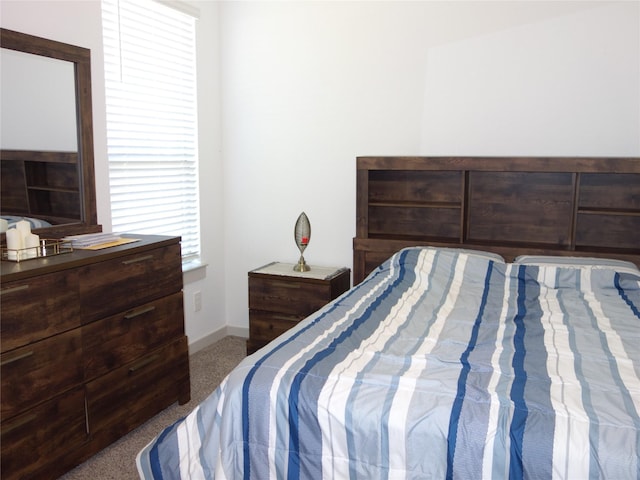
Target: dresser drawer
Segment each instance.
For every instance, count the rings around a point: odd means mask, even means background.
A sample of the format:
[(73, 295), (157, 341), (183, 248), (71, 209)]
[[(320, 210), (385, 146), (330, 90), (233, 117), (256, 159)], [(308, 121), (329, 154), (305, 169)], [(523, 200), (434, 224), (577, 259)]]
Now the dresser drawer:
[(1, 371), (1, 417), (3, 421), (23, 410), (37, 404), (45, 399), (58, 394), (83, 382), (82, 352), (80, 330), (75, 329), (0, 355)]
[(270, 341), (288, 330), (297, 324), (305, 316), (283, 314), (257, 310), (249, 310), (250, 326), (250, 338), (256, 344), (264, 345)]
[(2, 283), (0, 297), (2, 312), (0, 323), (0, 339), (1, 351), (5, 352), (52, 335), (74, 328), (80, 325), (79, 313), (78, 272), (74, 270), (38, 276), (26, 280)]
[(145, 354), (184, 335), (183, 302), (182, 291), (174, 294), (145, 304), (116, 315), (92, 323), (82, 327), (82, 339), (85, 361), (85, 379), (89, 380), (128, 363)]
[(187, 338), (183, 337), (168, 346), (161, 348), (87, 384), (89, 423), (92, 439), (99, 443), (126, 434), (174, 402), (186, 403), (189, 399), (190, 383), (189, 379)]
[(165, 247), (145, 251), (82, 267), (80, 273), (82, 281), (80, 285), (80, 297), (82, 320), (85, 323), (126, 310), (158, 298), (180, 291), (182, 287), (181, 253), (179, 243)]
[[(30, 478), (33, 473), (54, 462), (70, 450), (77, 448), (87, 440), (85, 401), (83, 388), (77, 388), (60, 396), (54, 398), (7, 421), (3, 420), (1, 430), (1, 464), (2, 478), (6, 480)], [(41, 474), (38, 478), (44, 478), (48, 475)]]
[(283, 280), (266, 277), (249, 276), (249, 309), (262, 310), (306, 316), (318, 310), (331, 300), (331, 286), (327, 283), (312, 283), (307, 281), (288, 278)]

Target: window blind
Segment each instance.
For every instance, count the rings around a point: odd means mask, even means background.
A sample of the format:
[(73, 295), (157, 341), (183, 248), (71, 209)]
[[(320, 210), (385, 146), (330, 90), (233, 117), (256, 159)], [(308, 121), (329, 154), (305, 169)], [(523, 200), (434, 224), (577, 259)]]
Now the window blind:
[(183, 261), (197, 259), (200, 253), (198, 189), (197, 116), (195, 50), (195, 17), (152, 0), (102, 0), (107, 119), (107, 139), (113, 232), (173, 235), (181, 235)]

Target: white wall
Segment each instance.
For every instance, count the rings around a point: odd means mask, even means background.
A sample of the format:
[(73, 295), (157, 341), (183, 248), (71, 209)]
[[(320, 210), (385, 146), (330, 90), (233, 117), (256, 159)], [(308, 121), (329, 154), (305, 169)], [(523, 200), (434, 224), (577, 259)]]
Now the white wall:
[(227, 322), (232, 325), (247, 326), (246, 271), (273, 260), (295, 261), (298, 254), (293, 242), (293, 224), (303, 209), (310, 218), (313, 233), (305, 257), (311, 265), (352, 265), (352, 238), (355, 233), (355, 156), (380, 154), (399, 155), (640, 155), (640, 4), (636, 2), (367, 2), (355, 2), (229, 2), (222, 5), (223, 143), (224, 147)]
[[(247, 328), (247, 271), (274, 260), (296, 262), (298, 254), (293, 241), (293, 227), (298, 214), (305, 210), (312, 223), (312, 238), (305, 256), (311, 265), (351, 265), (355, 218), (355, 156), (381, 154), (397, 155), (460, 154), (631, 155), (640, 156), (640, 6), (638, 2), (569, 2), (561, 1), (502, 2), (466, 1), (376, 1), (236, 2), (191, 1), (200, 11), (198, 64), (200, 115), (201, 196), (203, 256), (208, 268), (185, 275), (185, 307), (187, 332), (192, 344), (228, 325), (241, 331)], [(99, 1), (0, 1), (1, 26), (92, 48), (94, 127), (99, 222), (110, 229), (100, 13)], [(193, 292), (203, 292), (203, 311), (193, 312)]]
[(624, 156), (640, 151), (640, 81), (639, 70), (640, 46), (638, 6), (637, 2), (635, 7), (611, 6), (590, 9), (433, 48), (428, 51), (422, 119), (422, 149), (437, 154), (449, 154), (453, 145), (458, 144), (457, 153), (505, 155), (523, 153), (534, 155), (581, 155)]
[(77, 151), (78, 147), (76, 109), (75, 72), (74, 63), (2, 48), (0, 52), (0, 106), (0, 145), (1, 149)]
[[(185, 274), (184, 298), (186, 331), (191, 345), (199, 341), (205, 341), (202, 346), (226, 332), (226, 320), (225, 316), (226, 290), (224, 265), (225, 251), (223, 229), (224, 208), (223, 197), (224, 190), (221, 133), (221, 116), (220, 55), (219, 2), (205, 1), (190, 1), (199, 11), (199, 18), (197, 22), (197, 55), (199, 138), (199, 163), (202, 260), (205, 268)], [(198, 291), (202, 296), (202, 311), (194, 312), (194, 295)], [(206, 339), (214, 333), (214, 338)]]

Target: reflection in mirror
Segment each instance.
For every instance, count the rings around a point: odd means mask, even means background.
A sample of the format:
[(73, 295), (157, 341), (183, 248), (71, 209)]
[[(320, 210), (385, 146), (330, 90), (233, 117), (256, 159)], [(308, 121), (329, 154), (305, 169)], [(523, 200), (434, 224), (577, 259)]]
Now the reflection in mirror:
[(91, 98), (90, 50), (0, 28), (0, 59), (2, 63), (1, 93), (2, 107), (0, 194), (2, 215), (10, 220), (29, 218), (33, 223), (33, 231), (49, 238), (57, 238), (65, 235), (101, 231), (96, 215)]
[(0, 103), (2, 107), (0, 117), (0, 145), (1, 149), (28, 150), (77, 151), (76, 108), (74, 72), (74, 63), (2, 48), (0, 52)]

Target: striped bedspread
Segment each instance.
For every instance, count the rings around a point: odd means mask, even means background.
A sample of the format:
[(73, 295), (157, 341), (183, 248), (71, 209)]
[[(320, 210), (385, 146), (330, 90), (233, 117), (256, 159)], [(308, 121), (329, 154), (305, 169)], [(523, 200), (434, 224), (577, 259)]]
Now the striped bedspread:
[(448, 249), (414, 248), (402, 250), (374, 271), (366, 280), (240, 364), (205, 402), (182, 420), (169, 427), (137, 455), (138, 470), (142, 479), (267, 479), (431, 479), (528, 478), (545, 479), (640, 479), (640, 275), (630, 270), (507, 264), (483, 255)]

